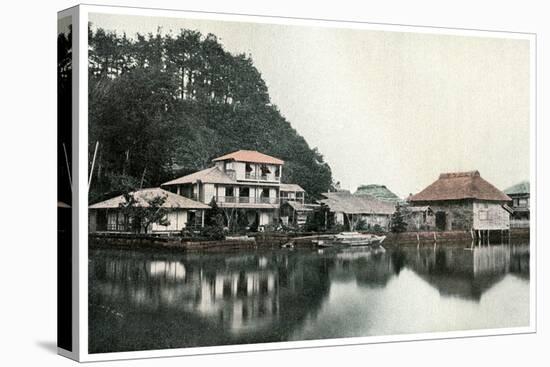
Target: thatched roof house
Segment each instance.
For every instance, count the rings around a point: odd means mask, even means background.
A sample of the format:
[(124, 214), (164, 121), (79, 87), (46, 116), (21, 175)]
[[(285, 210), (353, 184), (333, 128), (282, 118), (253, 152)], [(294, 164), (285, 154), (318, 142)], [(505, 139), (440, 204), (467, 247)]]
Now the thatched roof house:
[(416, 195), (409, 197), (409, 201), (413, 203), (420, 202), (426, 202), (473, 199), (486, 201), (507, 202), (511, 201), (511, 198), (481, 177), (479, 171), (472, 171), (468, 172), (442, 173), (437, 180)]
[(376, 198), (382, 201), (390, 202), (395, 204), (404, 202), (405, 201), (388, 189), (385, 185), (373, 184), (369, 184), (367, 185), (363, 185), (359, 186), (354, 194), (358, 196), (368, 195)]
[(437, 180), (420, 192), (407, 198), (411, 206), (429, 206), (435, 213), (435, 226), (440, 230), (478, 230), (509, 229), (509, 213), (503, 206), (511, 201), (510, 197), (482, 178), (479, 171), (442, 173)]

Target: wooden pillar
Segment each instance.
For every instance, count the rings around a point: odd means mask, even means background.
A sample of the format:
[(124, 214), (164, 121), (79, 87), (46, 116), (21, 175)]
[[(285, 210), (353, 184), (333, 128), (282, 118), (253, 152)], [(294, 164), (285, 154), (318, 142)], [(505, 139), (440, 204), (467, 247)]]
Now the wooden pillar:
[(205, 227), (204, 226), (205, 216), (205, 212), (203, 209), (201, 212), (201, 228)]

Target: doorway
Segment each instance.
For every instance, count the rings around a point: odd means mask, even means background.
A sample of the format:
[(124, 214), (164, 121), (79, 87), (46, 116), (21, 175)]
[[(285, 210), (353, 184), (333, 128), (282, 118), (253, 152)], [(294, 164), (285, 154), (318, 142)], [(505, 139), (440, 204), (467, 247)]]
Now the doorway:
[(438, 211), (437, 213), (436, 211), (436, 216), (435, 220), (436, 228), (441, 231), (444, 231), (446, 228), (446, 213), (443, 211)]

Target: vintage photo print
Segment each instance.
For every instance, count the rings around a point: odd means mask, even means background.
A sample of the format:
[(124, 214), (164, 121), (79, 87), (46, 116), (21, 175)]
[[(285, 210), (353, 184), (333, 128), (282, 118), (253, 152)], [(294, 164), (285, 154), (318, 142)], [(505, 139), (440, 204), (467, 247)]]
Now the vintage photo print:
[(531, 187), (534, 183), (533, 36), (524, 34), (443, 29), (116, 8), (90, 7), (83, 14), (79, 31), (88, 33), (81, 54), (86, 56), (87, 139), (88, 187), (86, 268), (85, 321), (88, 355), (154, 351), (153, 355), (200, 353), (203, 347), (224, 347), (218, 351), (251, 350), (445, 337), (526, 332), (534, 330), (532, 260), (535, 195), (531, 200)]

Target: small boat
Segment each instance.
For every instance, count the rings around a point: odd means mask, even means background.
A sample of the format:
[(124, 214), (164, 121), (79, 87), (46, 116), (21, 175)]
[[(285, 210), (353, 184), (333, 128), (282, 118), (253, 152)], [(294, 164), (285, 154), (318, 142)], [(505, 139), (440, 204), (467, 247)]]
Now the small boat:
[(377, 245), (381, 244), (385, 240), (386, 236), (379, 236), (371, 234), (364, 234), (357, 232), (342, 232), (334, 236), (334, 242), (345, 245), (354, 246)]

